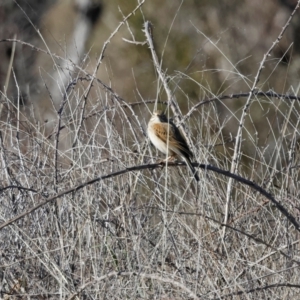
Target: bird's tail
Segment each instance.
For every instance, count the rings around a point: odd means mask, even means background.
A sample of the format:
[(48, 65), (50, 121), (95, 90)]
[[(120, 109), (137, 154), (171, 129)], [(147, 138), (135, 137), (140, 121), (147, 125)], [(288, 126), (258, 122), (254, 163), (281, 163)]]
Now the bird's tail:
[(192, 163), (189, 158), (183, 157), (186, 163), (191, 171), (193, 176), (198, 183), (200, 180), (200, 179), (195, 168), (193, 167)]

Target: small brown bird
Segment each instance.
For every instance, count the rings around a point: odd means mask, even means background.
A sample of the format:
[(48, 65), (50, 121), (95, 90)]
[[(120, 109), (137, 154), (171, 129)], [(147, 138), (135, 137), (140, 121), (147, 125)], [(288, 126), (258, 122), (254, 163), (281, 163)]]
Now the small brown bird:
[(173, 120), (168, 119), (164, 113), (160, 111), (156, 111), (152, 116), (148, 124), (148, 135), (153, 145), (160, 151), (165, 154), (169, 156), (167, 159), (174, 157), (179, 156), (183, 158), (190, 169), (195, 179), (198, 181), (200, 180), (194, 167), (192, 166), (191, 159), (193, 155), (188, 146), (180, 131), (172, 121)]

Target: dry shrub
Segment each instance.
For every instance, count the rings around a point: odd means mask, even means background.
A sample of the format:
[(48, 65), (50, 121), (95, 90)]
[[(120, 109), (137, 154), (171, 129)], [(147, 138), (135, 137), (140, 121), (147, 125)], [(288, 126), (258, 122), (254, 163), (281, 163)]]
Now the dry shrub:
[[(277, 205), (251, 185), (229, 179), (228, 174), (199, 169), (200, 183), (196, 184), (185, 166), (175, 164), (159, 168), (151, 164), (157, 162), (159, 154), (149, 144), (145, 132), (150, 113), (148, 100), (142, 99), (137, 103), (128, 103), (119, 96), (110, 87), (81, 69), (66, 88), (60, 106), (52, 109), (49, 121), (39, 117), (36, 108), (14, 106), (8, 99), (2, 98), (1, 141), (0, 162), (1, 167), (0, 212), (1, 219), (0, 230), (1, 270), (0, 292), (2, 298), (11, 299), (18, 297), (32, 299), (258, 299), (296, 299), (298, 294), (299, 262), (298, 254), (299, 230), (291, 224), (291, 218), (280, 211)], [(189, 110), (185, 116), (175, 109), (175, 122), (185, 125), (183, 130), (195, 155), (195, 161), (216, 166), (221, 170), (231, 169), (234, 153), (237, 174), (255, 181), (256, 186), (272, 194), (297, 221), (299, 217), (298, 190), (299, 144), (298, 140), (299, 98), (271, 93), (256, 92), (255, 85), (245, 94), (219, 97), (194, 104), (186, 97)], [(241, 124), (241, 133), (230, 140), (222, 133), (230, 119), (218, 119), (218, 104), (243, 96), (250, 101), (246, 117), (233, 113), (231, 117)], [(255, 127), (252, 116), (260, 108), (269, 127), (254, 131), (265, 130), (269, 133), (262, 142), (249, 128)], [(172, 84), (154, 61), (154, 47), (152, 53), (155, 69), (159, 74), (167, 95)], [(176, 107), (175, 91), (184, 83), (178, 80), (172, 93), (167, 98), (169, 109)], [(250, 155), (243, 151), (251, 146)], [(241, 143), (235, 151), (235, 143)], [(268, 111), (277, 112), (268, 116)]]

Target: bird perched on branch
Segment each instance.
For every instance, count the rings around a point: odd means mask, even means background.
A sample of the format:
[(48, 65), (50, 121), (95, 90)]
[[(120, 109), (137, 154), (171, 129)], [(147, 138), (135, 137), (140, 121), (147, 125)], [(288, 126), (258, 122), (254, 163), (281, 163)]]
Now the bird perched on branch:
[(153, 114), (148, 124), (148, 130), (147, 128), (148, 135), (153, 145), (160, 151), (168, 156), (167, 160), (178, 156), (183, 158), (190, 169), (196, 181), (199, 181), (199, 178), (195, 169), (192, 164), (191, 159), (193, 155), (180, 131), (176, 126), (164, 113), (160, 111), (153, 112)]

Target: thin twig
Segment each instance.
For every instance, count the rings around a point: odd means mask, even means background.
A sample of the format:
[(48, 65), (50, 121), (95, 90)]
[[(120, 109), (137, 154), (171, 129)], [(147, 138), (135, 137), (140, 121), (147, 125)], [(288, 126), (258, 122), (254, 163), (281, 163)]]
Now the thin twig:
[[(185, 122), (186, 119), (190, 118), (193, 113), (201, 106), (212, 102), (225, 100), (230, 99), (237, 99), (250, 96), (250, 92), (241, 92), (241, 93), (226, 95), (221, 95), (207, 99), (202, 100), (204, 101), (199, 102), (192, 107), (190, 108), (189, 112), (185, 115), (181, 121), (181, 122)], [(300, 101), (300, 97), (295, 95), (285, 94), (281, 94), (276, 92), (272, 90), (270, 90), (266, 92), (260, 91), (254, 91), (252, 96), (268, 97), (281, 99), (286, 100), (296, 100)]]
[[(184, 135), (190, 146), (192, 144), (186, 132), (184, 124), (180, 122), (182, 114), (176, 100), (175, 100), (173, 95), (169, 87), (167, 77), (162, 70), (161, 65), (159, 62), (154, 46), (153, 39), (153, 29), (152, 24), (148, 21), (146, 21), (144, 25), (144, 30), (147, 42), (149, 46), (156, 71), (164, 87), (166, 94), (167, 94), (168, 104), (171, 108), (173, 112), (176, 123), (179, 124), (182, 129), (182, 132)], [(154, 108), (156, 111), (157, 107), (157, 104), (155, 104)]]
[(180, 288), (186, 292), (188, 293), (188, 297), (190, 297), (194, 299), (199, 299), (199, 297), (193, 292), (184, 285), (181, 283), (172, 279), (167, 277), (167, 275), (172, 276), (169, 274), (150, 274), (139, 272), (132, 272), (122, 271), (118, 272), (114, 271), (95, 279), (85, 283), (78, 288), (76, 292), (71, 295), (67, 300), (71, 300), (89, 286), (103, 280), (109, 279), (112, 277), (131, 277), (133, 276), (155, 280), (173, 285)]
[[(90, 81), (93, 79), (97, 81), (104, 89), (113, 95), (116, 100), (126, 101), (116, 94), (113, 89), (104, 83), (99, 79), (93, 76), (77, 65), (71, 60), (49, 52), (46, 50), (37, 47), (29, 43), (20, 40), (14, 39), (2, 39), (0, 42), (4, 42), (19, 43), (24, 46), (32, 48), (32, 50), (46, 54), (56, 58), (60, 60), (67, 61), (70, 63), (80, 71), (84, 73), (88, 77), (80, 77), (75, 79), (70, 83), (66, 89), (64, 96), (64, 98), (71, 88), (77, 84), (78, 80), (83, 80)], [(178, 125), (180, 125), (194, 113), (198, 107), (207, 104), (211, 102), (229, 99), (236, 99), (250, 96), (250, 92), (241, 92), (241, 93), (226, 95), (222, 95), (206, 99), (205, 99), (194, 105), (184, 117), (180, 120)], [(286, 100), (296, 100), (300, 101), (300, 97), (295, 95), (285, 94), (281, 94), (274, 91), (270, 90), (266, 92), (254, 90), (252, 94), (254, 96), (259, 96), (276, 98)], [(167, 101), (160, 101), (153, 99), (139, 102), (129, 103), (126, 102), (126, 105), (132, 106), (145, 104), (146, 103), (154, 103), (156, 102), (164, 105), (168, 105), (170, 103)]]
[[(122, 170), (98, 177), (61, 192), (52, 197), (40, 202), (39, 204), (0, 225), (0, 230), (9, 225), (29, 214), (48, 203), (53, 201), (61, 197), (77, 191), (87, 186), (103, 180), (125, 174), (129, 172), (138, 171), (148, 169), (155, 169), (161, 167), (160, 163), (156, 164), (148, 164), (135, 166), (126, 168)], [(300, 231), (300, 224), (296, 221), (295, 217), (291, 214), (275, 199), (273, 195), (254, 182), (225, 170), (220, 169), (214, 166), (202, 164), (194, 163), (193, 164), (194, 167), (198, 167), (206, 171), (209, 170), (233, 179), (250, 187), (258, 192), (262, 195), (269, 199), (284, 216), (295, 226), (296, 230)], [(168, 166), (183, 166), (186, 164), (183, 162), (168, 162)]]
[(0, 193), (6, 190), (11, 189), (15, 189), (27, 191), (35, 193), (38, 193), (38, 191), (34, 189), (21, 186), (17, 185), (11, 185), (4, 187), (0, 187)]
[[(180, 215), (184, 215), (201, 217), (217, 224), (222, 227), (226, 227), (231, 230), (237, 232), (258, 243), (264, 245), (268, 248), (272, 249), (273, 250), (272, 254), (279, 252), (277, 253), (279, 253), (293, 262), (294, 262), (299, 265), (300, 265), (300, 261), (293, 259), (291, 255), (287, 254), (281, 250), (288, 247), (288, 245), (281, 246), (280, 249), (279, 249), (259, 238), (246, 232), (232, 226), (228, 224), (225, 224), (221, 222), (210, 216), (197, 212), (189, 212), (163, 209), (159, 207), (148, 206), (144, 206), (140, 208), (142, 209), (145, 208), (163, 211), (167, 213), (175, 214)], [(298, 244), (300, 240), (297, 241), (292, 244)]]
[(59, 149), (58, 149), (60, 133), (62, 129), (61, 122), (62, 124), (62, 115), (63, 111), (68, 99), (67, 97), (64, 97), (59, 109), (58, 108), (57, 114), (58, 116), (57, 129), (55, 137), (55, 152), (54, 150), (55, 155), (55, 159), (54, 163), (55, 169), (55, 180), (56, 186), (58, 183), (58, 155)]
[(87, 98), (90, 92), (91, 88), (93, 84), (93, 80), (95, 79), (97, 72), (103, 60), (105, 51), (112, 38), (116, 35), (119, 30), (127, 21), (131, 16), (135, 14), (136, 11), (140, 9), (143, 4), (144, 4), (145, 0), (142, 0), (136, 7), (132, 12), (131, 12), (124, 18), (123, 19), (117, 27), (110, 35), (108, 39), (104, 42), (100, 55), (96, 64), (96, 66), (92, 75), (92, 79), (87, 88), (87, 92), (85, 93), (84, 97)]
[[(242, 132), (244, 125), (245, 119), (253, 99), (254, 94), (258, 84), (260, 77), (260, 75), (267, 59), (271, 54), (274, 48), (280, 41), (285, 31), (289, 25), (294, 15), (299, 8), (300, 0), (298, 2), (294, 10), (291, 14), (289, 18), (279, 34), (275, 41), (269, 49), (264, 55), (263, 59), (262, 59), (258, 70), (256, 75), (248, 97), (242, 112), (241, 118), (240, 118), (237, 132), (236, 136), (233, 157), (232, 155), (231, 170), (230, 168), (231, 173), (236, 173), (238, 169), (239, 163), (240, 150), (242, 141)], [(226, 224), (228, 220), (230, 204), (231, 195), (233, 180), (229, 179), (227, 187), (225, 211), (224, 222)], [(223, 239), (226, 231), (226, 227), (224, 227), (223, 232)]]
[(224, 295), (217, 298), (213, 298), (212, 300), (216, 300), (223, 299), (230, 297), (232, 300), (232, 296), (239, 295), (247, 294), (252, 293), (258, 291), (266, 290), (272, 288), (287, 287), (292, 288), (296, 288), (300, 289), (300, 285), (287, 283), (277, 283), (275, 284), (267, 285), (260, 287), (258, 287), (251, 289), (243, 291), (239, 291)]

